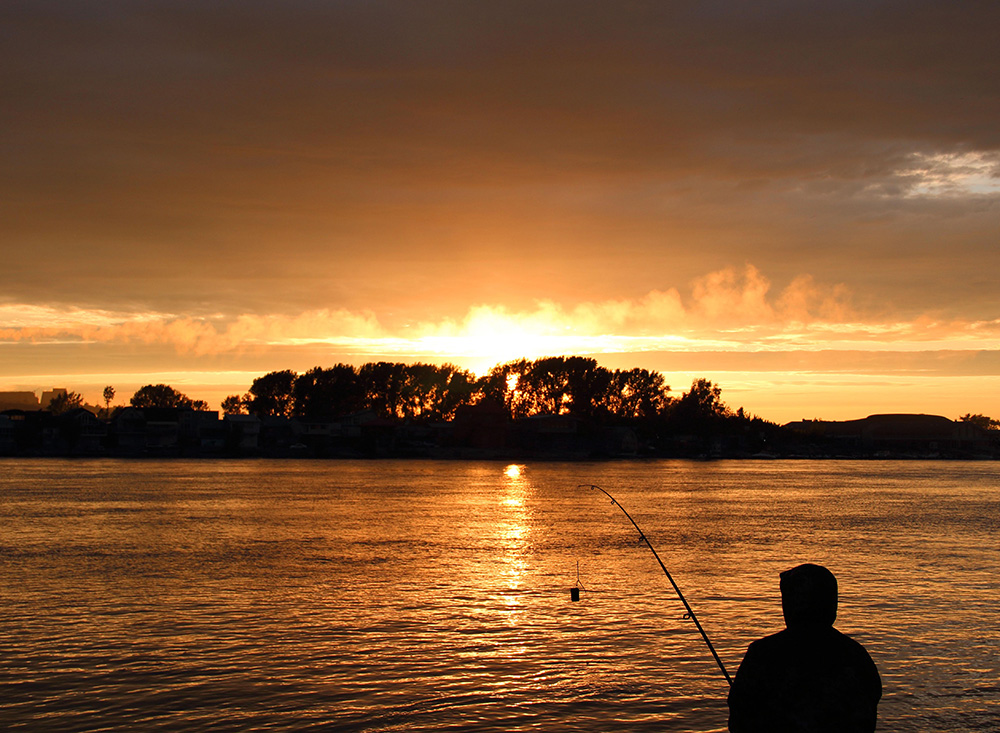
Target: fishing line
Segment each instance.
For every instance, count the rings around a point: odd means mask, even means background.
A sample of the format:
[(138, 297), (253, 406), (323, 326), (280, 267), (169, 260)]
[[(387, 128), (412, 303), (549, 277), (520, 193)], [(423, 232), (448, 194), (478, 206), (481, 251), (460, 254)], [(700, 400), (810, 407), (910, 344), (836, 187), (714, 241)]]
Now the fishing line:
[(577, 573), (576, 576), (576, 585), (570, 589), (571, 593), (571, 601), (579, 601), (580, 597), (580, 590), (586, 590), (580, 579), (579, 568), (579, 562), (577, 559), (576, 566)]
[(730, 686), (732, 685), (732, 680), (721, 659), (695, 614), (693, 610), (647, 537), (629, 513), (610, 493), (598, 486), (591, 484), (582, 484), (578, 488), (588, 487), (595, 489), (606, 495), (611, 501), (616, 506), (622, 511), (639, 533), (640, 537), (651, 551), (687, 611), (683, 618), (692, 620)]

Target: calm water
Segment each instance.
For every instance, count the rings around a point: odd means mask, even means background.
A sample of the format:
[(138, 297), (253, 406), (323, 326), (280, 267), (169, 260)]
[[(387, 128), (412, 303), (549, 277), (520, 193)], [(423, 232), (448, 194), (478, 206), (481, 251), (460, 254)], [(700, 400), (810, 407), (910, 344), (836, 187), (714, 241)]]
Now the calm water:
[[(828, 565), (842, 582), (838, 627), (867, 645), (884, 678), (880, 731), (994, 731), (1000, 728), (1000, 464), (940, 462), (696, 462), (531, 464), (514, 467), (489, 462), (161, 462), (0, 460), (0, 728), (43, 730), (211, 730), (466, 731), (724, 731), (726, 683), (652, 556), (622, 513), (601, 494), (578, 484), (597, 483), (616, 496), (644, 529), (686, 595), (733, 674), (749, 641), (781, 627), (776, 573), (806, 560)], [(579, 565), (582, 599), (569, 601)]]

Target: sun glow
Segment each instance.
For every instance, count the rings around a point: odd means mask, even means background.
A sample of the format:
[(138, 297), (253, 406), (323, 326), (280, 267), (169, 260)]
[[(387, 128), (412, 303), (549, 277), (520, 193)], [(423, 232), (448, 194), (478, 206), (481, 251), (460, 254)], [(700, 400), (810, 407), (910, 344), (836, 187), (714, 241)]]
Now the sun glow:
[[(676, 389), (701, 376), (722, 385), (732, 400), (769, 419), (787, 419), (789, 404), (796, 400), (816, 415), (854, 417), (853, 411), (934, 409), (953, 417), (968, 411), (996, 411), (996, 392), (988, 387), (995, 378), (1000, 319), (988, 317), (961, 319), (931, 313), (901, 318), (867, 314), (852, 306), (852, 295), (839, 284), (823, 284), (803, 274), (778, 291), (758, 269), (750, 265), (714, 271), (692, 281), (689, 293), (655, 289), (639, 297), (562, 303), (542, 300), (522, 309), (482, 303), (458, 313), (397, 325), (367, 310), (321, 309), (294, 314), (191, 315), (57, 307), (0, 302), (0, 346), (12, 364), (0, 376), (0, 390), (33, 390), (61, 385), (83, 394), (90, 404), (101, 405), (101, 389), (111, 383), (125, 396), (144, 384), (167, 383), (214, 405), (227, 395), (245, 392), (253, 380), (271, 369), (303, 370), (340, 361), (358, 366), (367, 361), (450, 363), (483, 377), (494, 366), (516, 360), (575, 355), (593, 357), (609, 368), (645, 368), (661, 372)], [(944, 191), (951, 175), (986, 174), (986, 158), (923, 159), (919, 180), (929, 185), (939, 173)], [(858, 391), (846, 376), (886, 384), (900, 397), (891, 404)], [(145, 357), (130, 373), (119, 372), (121, 345)], [(51, 365), (76, 349), (86, 349), (86, 356), (56, 372)], [(506, 383), (509, 394), (517, 390), (516, 375)], [(942, 407), (932, 407), (944, 393), (951, 395)], [(776, 386), (743, 390), (773, 380)], [(792, 366), (784, 378), (771, 373)]]
[(484, 374), (493, 365), (521, 358), (531, 359), (558, 352), (562, 347), (558, 342), (565, 340), (567, 327), (554, 319), (548, 321), (544, 316), (525, 319), (506, 313), (503, 309), (485, 308), (473, 308), (461, 325), (445, 324), (438, 327), (438, 332), (419, 339), (420, 346), (433, 353), (462, 355), (471, 360), (471, 370), (478, 374)]

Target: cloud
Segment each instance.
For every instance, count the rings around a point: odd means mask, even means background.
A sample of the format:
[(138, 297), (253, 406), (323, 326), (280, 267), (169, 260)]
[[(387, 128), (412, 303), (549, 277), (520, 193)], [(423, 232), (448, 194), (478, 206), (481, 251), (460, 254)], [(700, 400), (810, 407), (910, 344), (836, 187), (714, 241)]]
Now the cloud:
[(775, 317), (774, 309), (766, 298), (771, 285), (754, 266), (747, 266), (743, 273), (728, 269), (711, 273), (695, 281), (693, 288), (694, 310), (704, 316), (710, 322), (728, 321), (734, 323), (758, 324), (772, 321)]
[(380, 339), (385, 335), (373, 314), (323, 310), (312, 311), (293, 316), (244, 314), (233, 319), (220, 316), (212, 318), (180, 317), (167, 314), (135, 314), (17, 305), (0, 305), (0, 322), (20, 324), (0, 329), (0, 341), (105, 343), (168, 344), (181, 353), (200, 355), (261, 348), (282, 343), (365, 340)]
[[(876, 268), (857, 268), (850, 257), (907, 255), (931, 194), (963, 214), (963, 192), (997, 191), (967, 154), (986, 160), (1000, 149), (1000, 61), (993, 49), (1000, 8), (996, 3), (895, 3), (613, 4), (592, 1), (531, 3), (327, 3), (252, 1), (234, 7), (209, 3), (8, 2), (1, 5), (0, 83), (7, 92), (0, 127), (0, 239), (9, 246), (0, 275), (0, 292), (17, 299), (172, 312), (201, 297), (235, 304), (226, 313), (363, 308), (366, 296), (380, 302), (408, 289), (414, 268), (442, 283), (438, 290), (472, 295), (469, 260), (507, 257), (524, 270), (561, 259), (563, 288), (591, 293), (626, 254), (632, 280), (601, 298), (679, 287), (697, 273), (749, 257), (772, 274), (780, 267), (815, 273), (855, 287)], [(905, 297), (928, 267), (973, 274), (997, 251), (994, 211), (954, 224), (968, 254), (950, 259), (939, 253), (907, 279), (879, 276), (876, 285)], [(993, 296), (990, 283), (940, 293), (983, 304)], [(317, 276), (330, 284), (321, 303), (301, 278)], [(843, 253), (835, 259), (813, 253), (835, 247)]]
[(280, 347), (326, 345), (335, 351), (389, 358), (477, 358), (489, 365), (514, 358), (576, 353), (619, 353), (653, 351), (722, 351), (745, 352), (796, 349), (924, 350), (990, 348), (1000, 333), (1000, 321), (940, 321), (928, 315), (909, 321), (864, 320), (852, 306), (849, 292), (840, 285), (818, 285), (810, 275), (801, 275), (777, 293), (760, 270), (749, 264), (740, 269), (726, 268), (695, 279), (686, 297), (676, 290), (652, 291), (637, 299), (613, 299), (565, 304), (547, 300), (525, 309), (483, 304), (470, 307), (460, 318), (447, 317), (388, 328), (375, 312), (319, 309), (292, 315), (251, 315), (201, 318), (150, 313), (132, 314), (9, 304), (0, 306), (0, 320), (11, 325), (0, 331), (0, 342), (111, 343), (172, 346), (178, 353), (196, 356), (258, 352)]
[(931, 196), (991, 195), (1000, 194), (1000, 154), (980, 151), (970, 152), (927, 154), (914, 154), (912, 167), (901, 172), (901, 176), (909, 180), (908, 196)]

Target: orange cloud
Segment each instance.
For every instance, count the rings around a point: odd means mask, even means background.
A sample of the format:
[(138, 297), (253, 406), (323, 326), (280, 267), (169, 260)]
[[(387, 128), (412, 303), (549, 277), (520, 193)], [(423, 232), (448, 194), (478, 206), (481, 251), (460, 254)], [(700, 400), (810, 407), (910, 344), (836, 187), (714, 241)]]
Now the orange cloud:
[(460, 318), (444, 318), (389, 330), (373, 312), (321, 309), (294, 315), (253, 315), (197, 317), (150, 313), (133, 314), (12, 304), (0, 306), (0, 319), (11, 325), (0, 330), (0, 341), (168, 344), (183, 354), (204, 355), (266, 349), (270, 347), (323, 344), (354, 353), (425, 357), (462, 356), (496, 361), (561, 353), (635, 352), (653, 350), (714, 350), (753, 351), (775, 349), (868, 349), (993, 348), (1000, 330), (1000, 321), (939, 321), (929, 316), (901, 322), (866, 321), (857, 314), (843, 285), (818, 285), (810, 275), (801, 275), (775, 295), (770, 282), (755, 266), (715, 271), (695, 280), (686, 299), (677, 290), (653, 291), (638, 299), (614, 299), (565, 305), (550, 301), (538, 301), (533, 308), (516, 311), (501, 305), (476, 304)]

